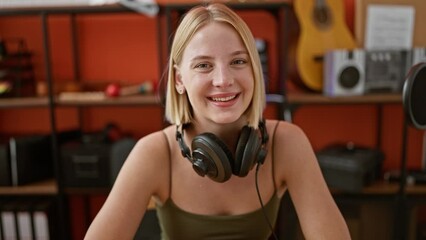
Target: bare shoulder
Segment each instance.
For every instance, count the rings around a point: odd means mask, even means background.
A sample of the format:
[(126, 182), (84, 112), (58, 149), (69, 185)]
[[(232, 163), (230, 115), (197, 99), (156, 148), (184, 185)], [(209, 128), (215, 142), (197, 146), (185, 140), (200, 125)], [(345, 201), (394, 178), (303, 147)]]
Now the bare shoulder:
[(145, 154), (152, 154), (150, 153), (156, 154), (164, 152), (168, 146), (167, 139), (164, 133), (167, 130), (163, 130), (155, 132), (154, 132), (147, 135), (138, 140), (137, 144), (136, 142), (135, 150), (140, 151), (146, 151)]
[(295, 172), (297, 172), (299, 177), (303, 169), (310, 165), (316, 165), (316, 158), (310, 142), (307, 136), (301, 128), (295, 124), (283, 121), (279, 121), (277, 125), (273, 120), (270, 124), (270, 128), (272, 132), (276, 125), (276, 129), (272, 137), (272, 133), (270, 137), (274, 139), (270, 143), (274, 145), (271, 147), (274, 152), (274, 161), (278, 170), (277, 175), (284, 182), (288, 182)]
[(134, 185), (145, 186), (145, 189), (151, 194), (155, 195), (160, 193), (164, 187), (163, 184), (169, 180), (167, 180), (168, 174), (157, 174), (160, 173), (164, 173), (169, 167), (170, 149), (166, 132), (168, 128), (164, 130), (154, 132), (139, 139), (126, 160), (118, 177), (118, 181), (124, 181), (126, 186)]
[(269, 135), (274, 138), (274, 144), (296, 144), (300, 142), (298, 141), (308, 141), (307, 137), (302, 129), (298, 126), (292, 123), (284, 121), (278, 120), (268, 120), (267, 123)]
[(131, 152), (126, 162), (129, 161), (129, 165), (138, 169), (144, 169), (148, 171), (154, 171), (160, 169), (166, 169), (163, 167), (167, 167), (169, 163), (170, 153), (170, 141), (172, 130), (170, 126), (165, 129), (151, 133), (145, 136), (138, 140), (135, 146)]
[(138, 169), (147, 169), (147, 167), (152, 166), (159, 163), (164, 159), (168, 157), (167, 155), (169, 146), (167, 140), (163, 131), (158, 131), (147, 135), (139, 139), (136, 144), (133, 148), (125, 162), (125, 164), (135, 167), (140, 165), (144, 165), (144, 167)]
[(169, 126), (168, 128), (149, 134), (139, 139), (134, 149), (137, 152), (143, 154), (143, 155), (148, 157), (154, 155), (158, 157), (164, 156), (168, 153), (169, 147), (167, 132), (169, 132)]
[(309, 155), (313, 153), (311, 145), (307, 135), (305, 133), (300, 127), (292, 123), (284, 121), (280, 121), (275, 132), (274, 141), (274, 146), (277, 150), (280, 155), (277, 156), (286, 156), (288, 160), (296, 159), (307, 154)]

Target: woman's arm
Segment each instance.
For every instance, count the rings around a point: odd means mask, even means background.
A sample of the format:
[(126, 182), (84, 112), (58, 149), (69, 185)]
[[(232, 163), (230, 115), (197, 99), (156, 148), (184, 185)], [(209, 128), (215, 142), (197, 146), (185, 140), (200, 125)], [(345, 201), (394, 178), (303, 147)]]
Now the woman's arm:
[(282, 176), (281, 180), (287, 185), (289, 191), (299, 219), (303, 233), (306, 239), (325, 240), (339, 240), (350, 239), (350, 235), (346, 223), (339, 210), (327, 186), (323, 177), (316, 157), (309, 141), (303, 131), (298, 127), (289, 123), (281, 122), (277, 130), (275, 153), (276, 159), (278, 169), (282, 169)]
[(131, 152), (123, 165), (111, 191), (106, 201), (93, 221), (86, 234), (85, 239), (133, 239), (148, 205), (152, 195), (156, 195), (160, 190), (162, 183), (167, 183), (168, 173), (166, 173), (168, 167), (168, 146), (167, 141), (162, 132), (157, 132), (140, 139)]

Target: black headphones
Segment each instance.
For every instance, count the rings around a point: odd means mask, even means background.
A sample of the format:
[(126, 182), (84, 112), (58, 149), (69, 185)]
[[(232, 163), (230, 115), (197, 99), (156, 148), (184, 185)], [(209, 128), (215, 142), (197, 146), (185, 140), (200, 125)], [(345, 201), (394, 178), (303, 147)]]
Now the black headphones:
[(232, 174), (242, 177), (246, 176), (255, 164), (263, 164), (267, 154), (266, 145), (269, 139), (264, 120), (260, 121), (259, 126), (261, 137), (254, 128), (248, 126), (244, 126), (240, 134), (237, 145), (234, 158), (232, 153), (222, 141), (217, 136), (212, 133), (207, 132), (196, 136), (191, 142), (192, 152), (183, 140), (183, 131), (189, 124), (184, 124), (179, 131), (180, 126), (177, 126), (176, 135), (176, 139), (181, 149), (182, 155), (192, 163), (193, 168), (199, 176), (206, 176), (217, 182), (224, 182), (228, 180)]

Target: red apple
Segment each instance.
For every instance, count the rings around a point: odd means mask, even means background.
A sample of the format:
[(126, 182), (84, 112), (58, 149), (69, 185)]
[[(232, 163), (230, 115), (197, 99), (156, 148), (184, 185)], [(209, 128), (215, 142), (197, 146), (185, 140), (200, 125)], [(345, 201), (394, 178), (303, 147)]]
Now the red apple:
[(106, 86), (105, 94), (109, 97), (118, 97), (120, 94), (120, 86), (118, 84), (112, 83), (110, 84), (108, 84), (107, 88)]

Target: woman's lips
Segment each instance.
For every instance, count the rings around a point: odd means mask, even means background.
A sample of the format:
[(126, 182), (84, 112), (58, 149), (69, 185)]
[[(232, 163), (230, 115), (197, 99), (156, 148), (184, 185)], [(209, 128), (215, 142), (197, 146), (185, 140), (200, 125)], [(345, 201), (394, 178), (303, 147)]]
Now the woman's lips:
[(211, 97), (208, 97), (208, 98), (214, 105), (222, 107), (228, 107), (233, 105), (237, 100), (239, 98), (240, 94), (235, 94), (231, 95), (226, 95), (219, 96), (219, 95)]
[(231, 95), (233, 96), (219, 97), (210, 97), (211, 100), (217, 102), (226, 102), (234, 99), (238, 96), (236, 95)]

